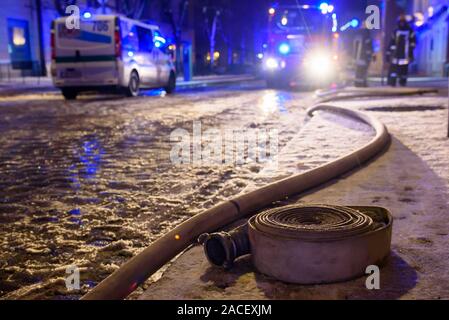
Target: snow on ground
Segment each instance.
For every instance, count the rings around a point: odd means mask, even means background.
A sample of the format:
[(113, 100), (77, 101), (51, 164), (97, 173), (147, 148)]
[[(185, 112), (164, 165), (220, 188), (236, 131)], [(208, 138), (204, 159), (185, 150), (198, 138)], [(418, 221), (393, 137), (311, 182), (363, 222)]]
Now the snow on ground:
[[(85, 96), (77, 102), (64, 102), (59, 95), (50, 93), (8, 97), (0, 97), (0, 297), (14, 299), (70, 299), (79, 297), (162, 234), (191, 216), (241, 192), (330, 161), (369, 141), (373, 134), (367, 126), (330, 114), (318, 114), (304, 126), (305, 108), (311, 105), (310, 95), (266, 90), (247, 90), (188, 91), (168, 98), (157, 91), (148, 92), (147, 96), (131, 99)], [(376, 204), (388, 207), (396, 217), (393, 242), (394, 258), (386, 277), (392, 284), (384, 293), (384, 297), (446, 297), (447, 262), (447, 226), (448, 141), (444, 138), (447, 100), (433, 96), (349, 102), (340, 101), (338, 105), (365, 109), (385, 122), (395, 137), (390, 150), (366, 168), (342, 179), (328, 188), (294, 201), (323, 202), (349, 204)], [(178, 259), (167, 274), (173, 278), (171, 282), (165, 277), (150, 288), (148, 298), (249, 298), (318, 298), (367, 297), (360, 280), (341, 285), (305, 288), (279, 284), (253, 272), (248, 261), (243, 261), (242, 268), (227, 274), (209, 267), (198, 247)], [(276, 172), (256, 162), (238, 166), (173, 166), (169, 158), (171, 146), (169, 135), (177, 127), (192, 131), (192, 121), (200, 120), (204, 129), (213, 128), (278, 129), (281, 154)], [(67, 292), (64, 281), (68, 264), (81, 267), (81, 291)]]
[[(67, 299), (78, 298), (130, 258), (168, 230), (193, 215), (241, 191), (262, 168), (263, 164), (251, 163), (240, 166), (215, 166), (206, 164), (202, 166), (173, 166), (169, 157), (171, 148), (170, 133), (178, 127), (192, 132), (192, 121), (201, 121), (203, 129), (227, 127), (248, 129), (275, 128), (279, 130), (280, 146), (284, 146), (302, 126), (308, 98), (306, 94), (276, 92), (268, 90), (237, 90), (210, 90), (180, 93), (174, 96), (163, 96), (157, 91), (147, 92), (150, 96), (128, 99), (111, 96), (98, 97), (86, 96), (75, 102), (64, 102), (59, 95), (28, 93), (23, 100), (17, 96), (0, 98), (0, 297), (8, 299)], [(66, 268), (71, 264), (80, 268), (82, 287), (80, 291), (68, 292), (65, 286)]]
[[(312, 286), (303, 286), (281, 283), (255, 272), (248, 256), (238, 260), (234, 269), (228, 272), (210, 266), (205, 258), (201, 247), (195, 246), (177, 259), (158, 282), (154, 283), (140, 298), (145, 299), (384, 299), (449, 299), (449, 252), (447, 248), (449, 237), (449, 196), (449, 141), (446, 137), (447, 129), (447, 98), (426, 96), (348, 101), (339, 101), (336, 105), (364, 110), (376, 116), (386, 124), (393, 138), (389, 150), (362, 168), (344, 176), (325, 188), (279, 203), (286, 204), (294, 202), (351, 205), (378, 205), (388, 208), (394, 217), (391, 261), (381, 270), (381, 290), (366, 290), (364, 277), (343, 283)], [(358, 140), (347, 136), (345, 122), (326, 116), (327, 124), (318, 124), (322, 119), (313, 120), (300, 132), (304, 139), (293, 138), (284, 152), (293, 156), (281, 168), (293, 173), (298, 169), (310, 167), (304, 155), (311, 155), (311, 165), (320, 164), (323, 158), (333, 159), (333, 155), (356, 148)], [(317, 128), (328, 128), (339, 126), (337, 138)], [(352, 133), (361, 137), (360, 143), (367, 140), (366, 127)]]

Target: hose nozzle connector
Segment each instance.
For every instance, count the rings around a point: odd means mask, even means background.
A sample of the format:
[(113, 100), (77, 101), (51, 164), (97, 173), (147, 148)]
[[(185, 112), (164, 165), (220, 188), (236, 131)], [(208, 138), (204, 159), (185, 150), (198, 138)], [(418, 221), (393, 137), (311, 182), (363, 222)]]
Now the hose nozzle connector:
[(198, 240), (203, 246), (205, 254), (209, 262), (214, 265), (224, 267), (222, 268), (228, 269), (232, 268), (235, 259), (239, 257), (250, 253), (250, 244), (248, 236), (248, 225), (245, 224), (229, 232), (220, 232), (209, 234), (204, 234), (199, 237)]

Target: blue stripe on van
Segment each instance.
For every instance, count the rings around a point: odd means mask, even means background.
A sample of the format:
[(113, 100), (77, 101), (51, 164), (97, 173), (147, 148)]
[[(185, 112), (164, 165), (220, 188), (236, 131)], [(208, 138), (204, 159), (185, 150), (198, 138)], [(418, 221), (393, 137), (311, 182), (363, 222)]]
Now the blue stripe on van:
[(110, 36), (99, 34), (81, 30), (79, 34), (74, 38), (82, 41), (93, 42), (101, 43), (105, 43), (109, 44), (112, 43), (112, 37)]

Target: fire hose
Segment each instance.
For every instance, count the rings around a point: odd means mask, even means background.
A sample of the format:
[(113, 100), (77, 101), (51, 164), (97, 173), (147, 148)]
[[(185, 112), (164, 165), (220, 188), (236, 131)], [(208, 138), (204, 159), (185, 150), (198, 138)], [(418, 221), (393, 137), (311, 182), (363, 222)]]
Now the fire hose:
[(378, 97), (393, 97), (413, 95), (421, 95), (433, 93), (437, 93), (439, 90), (432, 88), (383, 88), (380, 90), (377, 88), (346, 88), (344, 89), (320, 90), (316, 91), (315, 95), (319, 98), (319, 103), (326, 103), (332, 101), (344, 100), (361, 98)]
[(392, 216), (386, 209), (379, 207), (352, 207), (321, 205), (290, 205), (268, 210), (250, 218), (248, 223), (230, 232), (221, 232), (200, 236), (206, 256), (211, 264), (223, 267), (227, 269), (231, 268), (236, 258), (251, 253), (253, 264), (259, 272), (285, 282), (301, 284), (320, 284), (348, 280), (363, 275), (369, 265), (381, 266), (388, 259), (391, 244)]
[(338, 107), (323, 105), (318, 105), (308, 110), (308, 115), (312, 116), (316, 111), (327, 111), (340, 113), (367, 123), (375, 130), (376, 135), (369, 143), (350, 153), (335, 160), (315, 168), (270, 184), (261, 188), (226, 201), (189, 219), (172, 230), (146, 248), (101, 282), (93, 289), (81, 298), (91, 300), (124, 299), (148, 278), (198, 239), (199, 235), (216, 231), (237, 220), (244, 218), (265, 208), (275, 202), (300, 193), (329, 181), (359, 166), (384, 150), (389, 143), (390, 137), (385, 126), (375, 118), (371, 116), (358, 111)]

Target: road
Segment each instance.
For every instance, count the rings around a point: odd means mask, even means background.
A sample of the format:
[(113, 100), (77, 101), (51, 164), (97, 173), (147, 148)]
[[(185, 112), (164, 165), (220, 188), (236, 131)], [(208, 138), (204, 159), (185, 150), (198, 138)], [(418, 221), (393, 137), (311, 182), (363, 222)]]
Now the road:
[[(77, 298), (117, 268), (121, 264), (179, 222), (241, 191), (263, 167), (263, 163), (224, 164), (174, 165), (170, 157), (174, 142), (170, 140), (170, 134), (180, 127), (192, 133), (194, 122), (201, 124), (202, 130), (230, 128), (242, 130), (279, 130), (279, 148), (286, 145), (301, 127), (312, 93), (270, 91), (255, 82), (212, 89), (185, 90), (169, 97), (158, 91), (147, 91), (143, 96), (131, 99), (114, 96), (84, 96), (73, 102), (66, 102), (56, 93), (32, 93), (0, 97), (0, 296), (12, 298)], [(66, 268), (69, 264), (78, 267), (81, 274), (81, 290), (68, 292), (65, 284)]]
[[(137, 98), (129, 99), (116, 96), (83, 96), (77, 101), (67, 102), (54, 92), (37, 92), (29, 90), (22, 94), (0, 95), (0, 299), (77, 299), (150, 243), (184, 220), (238, 193), (280, 178), (312, 168), (343, 155), (372, 139), (372, 131), (365, 125), (331, 114), (320, 114), (305, 123), (305, 109), (313, 103), (312, 93), (304, 92), (267, 90), (258, 82), (243, 83), (199, 90), (183, 90), (172, 96), (166, 96), (160, 91), (149, 91)], [(419, 248), (422, 262), (414, 269), (444, 276), (449, 268), (428, 262), (446, 254), (446, 224), (447, 154), (446, 123), (447, 97), (437, 96), (384, 98), (341, 102), (337, 104), (375, 114), (384, 123), (395, 138), (390, 152), (370, 168), (362, 170), (356, 179), (342, 179), (343, 187), (327, 188), (328, 194), (305, 200), (311, 202), (370, 204), (377, 203), (391, 209), (395, 216), (393, 250), (414, 268), (415, 249)], [(180, 131), (188, 134), (189, 141), (199, 123), (203, 137), (211, 128), (226, 144), (248, 132), (276, 132), (278, 149), (277, 166), (261, 161), (214, 163), (206, 160), (198, 163), (176, 165), (172, 156), (178, 141), (172, 140), (172, 134)], [(440, 294), (427, 289), (445, 282), (437, 277), (430, 277), (409, 294), (414, 297), (428, 291), (428, 295)], [(80, 275), (80, 289), (68, 290), (66, 284), (68, 266), (76, 267)], [(229, 129), (235, 130), (230, 137), (219, 135)], [(132, 298), (137, 297), (151, 282), (147, 282)], [(199, 150), (204, 151), (210, 141), (205, 139)], [(195, 274), (182, 269), (182, 278)], [(419, 213), (426, 207), (431, 208), (426, 216)], [(339, 288), (345, 296), (347, 286)], [(430, 242), (434, 248), (430, 251), (426, 249)]]

